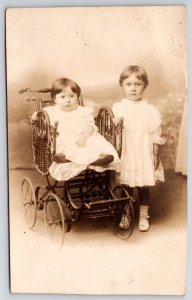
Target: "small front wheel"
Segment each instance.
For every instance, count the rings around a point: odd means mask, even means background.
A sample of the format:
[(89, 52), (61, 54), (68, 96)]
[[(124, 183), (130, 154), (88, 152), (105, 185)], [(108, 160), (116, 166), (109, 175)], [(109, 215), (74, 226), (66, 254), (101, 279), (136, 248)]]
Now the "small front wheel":
[(133, 204), (131, 200), (128, 200), (130, 201), (126, 204), (122, 213), (120, 221), (118, 225), (117, 234), (118, 237), (124, 240), (128, 239), (131, 235), (133, 231), (134, 227), (134, 211)]
[(117, 234), (118, 237), (124, 240), (128, 239), (131, 235), (133, 231), (134, 227), (134, 210), (132, 197), (129, 196), (128, 192), (123, 186), (119, 185), (115, 187), (112, 192), (113, 196), (114, 197), (118, 199), (125, 198), (127, 198), (127, 203), (125, 204), (120, 216), (120, 219), (118, 223)]
[(35, 226), (37, 215), (37, 206), (35, 192), (31, 181), (29, 178), (25, 178), (22, 182), (21, 189), (21, 193), (23, 208), (25, 221), (28, 228), (31, 229)]
[(53, 247), (57, 249), (61, 248), (64, 242), (65, 228), (65, 220), (62, 206), (60, 198), (56, 195), (52, 193), (50, 194), (49, 194), (45, 203), (45, 207), (44, 214), (45, 221), (47, 233)]

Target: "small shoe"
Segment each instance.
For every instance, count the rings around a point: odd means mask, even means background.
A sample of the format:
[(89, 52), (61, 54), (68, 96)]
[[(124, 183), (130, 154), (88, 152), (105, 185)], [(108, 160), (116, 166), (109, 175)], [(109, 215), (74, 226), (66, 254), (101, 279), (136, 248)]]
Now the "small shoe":
[(122, 215), (121, 220), (119, 224), (119, 228), (124, 229), (129, 229), (131, 223), (130, 216), (126, 215)]
[(150, 226), (149, 223), (148, 219), (150, 218), (148, 217), (140, 217), (138, 226), (139, 230), (139, 231), (144, 232), (148, 231)]

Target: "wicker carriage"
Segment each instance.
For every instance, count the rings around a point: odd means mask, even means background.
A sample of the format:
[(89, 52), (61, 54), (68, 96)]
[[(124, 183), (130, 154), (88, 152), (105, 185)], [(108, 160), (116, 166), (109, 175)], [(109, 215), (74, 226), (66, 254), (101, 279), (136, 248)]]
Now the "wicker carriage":
[[(111, 183), (111, 173), (114, 172), (109, 170), (99, 173), (88, 168), (77, 176), (67, 181), (57, 181), (52, 179), (49, 173), (49, 168), (52, 162), (56, 147), (57, 128), (58, 123), (51, 125), (48, 114), (43, 108), (55, 104), (51, 99), (45, 99), (44, 95), (49, 95), (51, 89), (42, 89), (33, 91), (27, 88), (19, 91), (22, 93), (29, 93), (25, 101), (34, 101), (35, 105), (35, 110), (37, 115), (35, 120), (30, 117), (31, 130), (32, 134), (32, 144), (33, 160), (36, 170), (46, 178), (46, 186), (37, 185), (35, 188), (29, 178), (24, 178), (22, 182), (22, 197), (24, 213), (26, 224), (30, 229), (34, 228), (36, 221), (38, 211), (43, 210), (44, 214), (45, 223), (48, 235), (53, 245), (59, 248), (63, 245), (65, 233), (70, 231), (73, 222), (83, 219), (97, 219), (108, 218), (114, 221), (113, 223), (117, 228), (117, 234), (120, 238), (125, 239), (129, 238), (133, 231), (134, 223), (133, 199), (129, 195), (127, 191), (122, 185)], [(100, 133), (115, 147), (120, 157), (121, 154), (122, 136), (122, 119), (116, 126), (113, 122), (113, 113), (110, 108), (102, 107), (99, 111), (95, 121)], [(131, 220), (131, 226), (127, 229), (119, 229), (118, 224), (122, 215), (129, 213)], [(80, 105), (84, 104), (81, 98)]]

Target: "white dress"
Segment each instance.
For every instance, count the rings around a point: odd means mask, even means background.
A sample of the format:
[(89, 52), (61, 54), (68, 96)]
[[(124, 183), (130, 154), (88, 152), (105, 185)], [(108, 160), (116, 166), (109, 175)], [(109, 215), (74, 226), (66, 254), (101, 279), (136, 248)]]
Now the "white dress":
[(161, 145), (165, 142), (161, 135), (161, 117), (159, 111), (152, 105), (147, 102), (147, 100), (134, 101), (123, 99), (122, 101), (114, 104), (112, 108), (115, 116), (124, 118), (123, 139), (121, 161), (121, 171), (119, 179), (121, 183), (129, 185), (131, 187), (139, 186), (139, 187), (155, 185), (155, 181), (164, 181), (164, 174), (161, 162), (156, 170), (154, 168), (153, 143), (156, 143)]
[[(103, 136), (98, 133), (98, 129), (95, 125), (94, 118), (92, 114), (92, 109), (87, 107), (78, 106), (77, 109), (70, 111), (62, 111), (56, 104), (55, 106), (47, 107), (43, 109), (48, 113), (52, 126), (57, 120), (58, 124), (58, 135), (56, 139), (56, 153), (63, 153), (67, 159), (71, 161), (67, 163), (59, 163), (53, 162), (49, 169), (50, 175), (57, 180), (61, 181), (63, 180), (67, 180), (77, 175), (84, 170), (93, 162), (99, 158), (101, 154), (110, 154), (114, 156), (114, 161), (108, 166), (112, 169), (116, 169), (120, 161), (117, 153), (114, 147)], [(87, 130), (91, 125), (94, 130), (93, 134), (87, 139), (84, 147), (77, 146), (76, 141), (80, 138), (81, 134)], [(107, 168), (100, 167), (96, 167), (92, 166), (91, 168), (95, 169), (101, 172)]]
[(187, 101), (185, 101), (182, 117), (181, 122), (179, 134), (177, 149), (176, 161), (175, 170), (176, 172), (180, 172), (184, 175), (187, 175)]

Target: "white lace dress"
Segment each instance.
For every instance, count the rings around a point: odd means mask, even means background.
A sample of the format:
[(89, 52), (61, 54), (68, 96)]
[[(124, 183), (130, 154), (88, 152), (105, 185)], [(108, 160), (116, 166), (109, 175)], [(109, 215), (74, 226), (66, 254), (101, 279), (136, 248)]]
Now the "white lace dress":
[[(120, 161), (117, 153), (114, 147), (102, 136), (98, 132), (98, 128), (95, 126), (94, 119), (91, 108), (79, 106), (75, 110), (71, 111), (62, 111), (57, 105), (50, 107), (43, 108), (49, 115), (51, 124), (54, 124), (57, 120), (58, 124), (58, 135), (56, 139), (56, 153), (63, 153), (70, 162), (66, 163), (59, 163), (53, 162), (49, 169), (50, 175), (57, 180), (67, 180), (77, 175), (82, 171), (86, 169), (89, 165), (91, 163), (98, 159), (101, 154), (110, 154), (114, 156), (114, 161), (108, 166), (112, 169), (117, 169)], [(86, 131), (89, 126), (92, 126), (94, 130), (93, 134), (88, 138), (84, 147), (79, 147), (76, 143), (80, 137), (82, 133)], [(91, 167), (101, 172), (107, 168), (97, 167)]]
[(112, 108), (115, 116), (124, 118), (123, 140), (121, 160), (121, 171), (119, 179), (121, 183), (129, 185), (131, 187), (139, 186), (139, 187), (155, 185), (155, 181), (164, 181), (164, 174), (161, 162), (158, 169), (154, 170), (153, 142), (161, 145), (165, 142), (161, 135), (161, 117), (159, 111), (152, 105), (147, 102), (147, 100), (133, 101), (122, 99), (122, 101), (114, 104)]
[(178, 140), (177, 150), (176, 161), (175, 170), (176, 172), (180, 172), (184, 175), (187, 175), (187, 101), (186, 99), (184, 106), (181, 122), (181, 123)]

